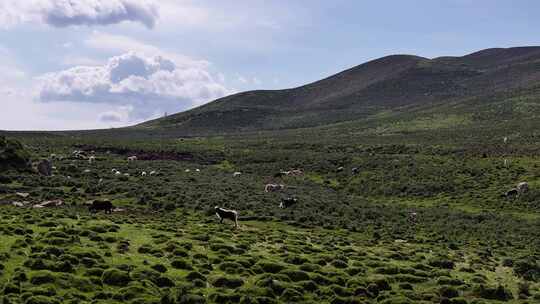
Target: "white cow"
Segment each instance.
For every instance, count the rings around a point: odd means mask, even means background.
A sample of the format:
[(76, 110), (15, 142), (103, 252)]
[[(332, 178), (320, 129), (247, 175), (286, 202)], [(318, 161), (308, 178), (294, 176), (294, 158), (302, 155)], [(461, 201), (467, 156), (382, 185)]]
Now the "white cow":
[(137, 156), (130, 156), (127, 158), (128, 159), (126, 160), (131, 162), (132, 161), (136, 161), (137, 160)]
[(233, 175), (233, 177), (236, 177), (241, 175), (243, 173), (239, 172), (234, 172)]

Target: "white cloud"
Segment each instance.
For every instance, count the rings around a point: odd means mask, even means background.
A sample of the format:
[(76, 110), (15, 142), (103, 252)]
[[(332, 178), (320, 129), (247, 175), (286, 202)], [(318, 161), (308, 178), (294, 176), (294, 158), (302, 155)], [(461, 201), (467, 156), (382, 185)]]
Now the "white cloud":
[(65, 56), (62, 61), (62, 64), (66, 66), (74, 66), (81, 65), (90, 66), (94, 66), (102, 64), (100, 61), (95, 59), (83, 56), (75, 55), (70, 54), (70, 55)]
[(153, 28), (158, 18), (158, 6), (154, 1), (148, 0), (23, 0), (3, 0), (0, 4), (0, 27), (10, 27), (18, 24), (32, 22), (42, 22), (55, 27), (64, 27), (76, 25), (106, 25), (115, 24), (126, 21), (138, 22), (149, 28)]
[[(130, 119), (140, 119), (154, 116), (158, 113), (181, 111), (231, 93), (207, 71), (196, 66), (179, 68), (173, 61), (161, 56), (148, 57), (134, 52), (130, 52), (119, 56), (113, 57), (108, 60), (107, 64), (99, 66), (79, 66), (55, 73), (50, 73), (40, 77), (39, 100), (43, 102), (56, 102), (60, 101), (99, 104), (107, 104), (133, 108), (129, 111), (124, 108)], [(110, 121), (123, 116), (107, 113), (102, 118)]]
[(201, 69), (205, 69), (209, 66), (209, 62), (204, 60), (198, 60), (176, 53), (163, 50), (157, 47), (123, 35), (116, 35), (94, 31), (84, 42), (85, 46), (95, 49), (111, 52), (116, 54), (120, 52), (124, 53), (131, 52), (136, 52), (144, 55), (145, 56), (160, 56), (168, 58), (174, 62), (179, 68), (187, 68), (196, 67)]
[(129, 123), (130, 115), (130, 114), (133, 110), (133, 106), (121, 106), (112, 110), (101, 113), (100, 113), (98, 117), (99, 121), (107, 123)]

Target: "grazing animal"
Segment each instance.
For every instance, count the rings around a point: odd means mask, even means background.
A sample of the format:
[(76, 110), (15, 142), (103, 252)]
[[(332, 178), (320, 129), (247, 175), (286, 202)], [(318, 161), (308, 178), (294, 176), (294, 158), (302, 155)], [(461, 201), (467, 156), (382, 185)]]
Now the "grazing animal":
[(119, 171), (115, 171), (114, 175), (115, 174), (116, 175), (120, 175), (123, 174)]
[(51, 176), (52, 174), (52, 163), (48, 160), (43, 160), (37, 165), (37, 169), (40, 174), (46, 176)]
[(73, 157), (77, 159), (86, 159), (86, 156), (84, 151), (80, 150), (76, 150), (72, 152)]
[(63, 205), (63, 201), (61, 200), (53, 200), (49, 201), (45, 201), (40, 203), (33, 206), (33, 208), (46, 208), (59, 207)]
[(188, 173), (190, 172), (190, 169), (185, 169), (185, 172)]
[(222, 224), (224, 219), (228, 219), (235, 222), (235, 226), (233, 227), (237, 228), (238, 226), (238, 212), (234, 210), (225, 209), (215, 205), (215, 209), (216, 215), (220, 220), (220, 224), (221, 222)]
[(290, 207), (298, 203), (298, 199), (296, 198), (289, 197), (285, 198), (282, 198), (280, 203), (279, 208), (283, 208), (282, 209)]
[(94, 156), (90, 156), (89, 158), (88, 156), (88, 161), (89, 163), (93, 163), (96, 159), (96, 157)]
[(268, 184), (266, 185), (265, 186), (265, 190), (263, 190), (267, 193), (270, 192), (274, 192), (279, 191), (284, 189), (286, 187), (282, 184)]
[(233, 175), (233, 177), (236, 177), (241, 175), (243, 173), (239, 172), (234, 172)]
[(16, 207), (23, 207), (25, 206), (25, 202), (21, 202), (16, 201), (12, 202), (12, 205)]
[(200, 172), (201, 170), (197, 168), (198, 169), (195, 169), (196, 172)]
[(343, 172), (344, 170), (344, 168), (345, 167), (341, 166), (337, 168), (336, 171), (337, 172)]
[(512, 198), (517, 197), (519, 193), (519, 190), (515, 188), (512, 189), (507, 191), (504, 195), (505, 197), (509, 199)]
[(521, 182), (519, 183), (518, 183), (516, 188), (519, 192), (521, 194), (528, 192), (529, 188), (529, 186), (527, 182)]
[(112, 213), (112, 212), (114, 208), (112, 203), (108, 200), (94, 200), (89, 207), (89, 212), (94, 213), (100, 211), (106, 211), (104, 212), (108, 214)]
[(275, 178), (286, 176), (298, 176), (303, 175), (303, 171), (299, 169), (292, 169), (294, 170), (286, 171), (281, 171), (275, 174), (274, 175)]
[(144, 170), (141, 174), (141, 176), (147, 176), (146, 170), (145, 172)]
[(89, 173), (92, 171), (90, 169), (86, 169), (82, 172), (85, 173)]
[(360, 170), (358, 169), (360, 168), (354, 167), (351, 171), (353, 175), (355, 175), (359, 174)]
[(156, 171), (152, 171), (148, 174), (151, 176), (155, 175), (158, 173)]
[(410, 214), (409, 212), (408, 221), (411, 223), (416, 223), (417, 219), (417, 213), (415, 212), (411, 212)]
[(295, 176), (299, 176), (303, 175), (304, 172), (302, 170), (298, 169), (295, 169), (287, 172), (289, 173), (287, 175)]
[(132, 162), (132, 161), (136, 161), (137, 160), (137, 156), (129, 156), (127, 159), (127, 161)]
[(279, 172), (275, 174), (274, 173), (274, 178), (279, 178), (285, 176), (286, 176), (288, 171), (281, 171)]
[(126, 176), (130, 176), (130, 174), (129, 173), (125, 173), (122, 175)]

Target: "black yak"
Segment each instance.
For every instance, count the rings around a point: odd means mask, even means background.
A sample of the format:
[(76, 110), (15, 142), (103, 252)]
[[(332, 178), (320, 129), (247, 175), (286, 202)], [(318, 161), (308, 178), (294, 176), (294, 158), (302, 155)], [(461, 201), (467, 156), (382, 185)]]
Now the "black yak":
[(94, 200), (90, 206), (89, 207), (89, 211), (93, 213), (95, 212), (102, 211), (106, 211), (104, 212), (108, 214), (112, 213), (112, 212), (114, 208), (112, 203), (108, 200)]

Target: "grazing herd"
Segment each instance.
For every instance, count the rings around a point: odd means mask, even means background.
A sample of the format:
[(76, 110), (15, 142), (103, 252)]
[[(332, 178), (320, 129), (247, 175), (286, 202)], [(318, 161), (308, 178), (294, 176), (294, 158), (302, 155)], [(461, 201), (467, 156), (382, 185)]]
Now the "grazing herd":
[[(62, 160), (63, 157), (52, 153), (48, 159), (37, 162), (36, 171), (42, 175), (47, 176), (51, 176), (53, 171), (52, 160)], [(108, 200), (95, 200), (89, 205), (88, 209), (92, 214), (102, 210), (107, 214), (113, 213), (114, 208), (113, 204)], [(234, 227), (238, 227), (238, 212), (235, 210), (231, 210), (216, 206), (215, 212), (221, 224), (225, 218), (234, 222)], [(516, 198), (529, 191), (529, 184), (526, 182), (520, 182), (513, 188), (505, 192), (501, 196), (508, 199)], [(94, 151), (90, 151), (90, 154), (81, 150), (76, 150), (72, 152), (73, 159), (82, 159), (87, 160), (90, 165), (97, 160)], [(286, 171), (281, 170), (273, 176), (277, 178), (289, 176), (295, 177), (304, 175), (304, 171), (297, 168)], [(298, 204), (298, 198), (288, 196), (281, 198), (279, 208), (286, 209)], [(276, 192), (280, 192), (286, 189), (285, 185), (280, 183), (267, 183), (264, 188), (264, 193)], [(58, 201), (49, 201), (42, 205), (34, 207), (41, 208), (52, 206), (58, 206)], [(149, 172), (143, 171), (139, 174), (142, 177), (158, 175), (157, 171), (153, 170)], [(408, 221), (416, 224), (417, 216), (416, 212), (411, 212), (408, 217)], [(111, 173), (118, 176), (122, 175), (128, 177), (130, 173), (123, 173), (116, 169), (112, 169)], [(127, 162), (133, 162), (139, 160), (135, 154), (126, 158)], [(352, 175), (358, 175), (360, 172), (360, 168), (354, 167), (350, 171)], [(345, 167), (340, 166), (335, 169), (335, 173), (340, 173), (345, 171)], [(232, 173), (232, 177), (240, 177), (243, 172), (236, 171)], [(91, 169), (86, 169), (83, 173), (90, 173)], [(192, 169), (185, 169), (185, 173), (190, 173)], [(194, 172), (200, 172), (201, 170), (197, 168)], [(99, 179), (101, 184), (103, 179)]]

